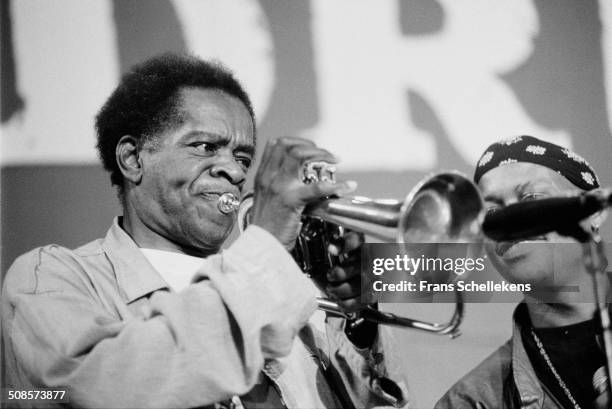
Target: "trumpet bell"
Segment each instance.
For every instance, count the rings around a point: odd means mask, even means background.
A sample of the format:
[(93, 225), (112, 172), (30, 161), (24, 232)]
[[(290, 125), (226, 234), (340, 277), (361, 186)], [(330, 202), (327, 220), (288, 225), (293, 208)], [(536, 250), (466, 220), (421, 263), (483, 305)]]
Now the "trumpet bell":
[(429, 175), (416, 185), (403, 201), (391, 199), (372, 199), (360, 196), (350, 197), (328, 198), (310, 205), (303, 213), (309, 217), (314, 217), (388, 242), (407, 243), (426, 243), (471, 242), (481, 240), (481, 227), (484, 205), (481, 196), (476, 186), (465, 176), (458, 172), (451, 171)]
[(401, 243), (434, 243), (479, 242), (481, 238), (481, 226), (484, 215), (484, 204), (480, 194), (473, 182), (459, 172), (443, 172), (428, 176), (415, 186), (405, 199), (400, 211), (396, 242)]

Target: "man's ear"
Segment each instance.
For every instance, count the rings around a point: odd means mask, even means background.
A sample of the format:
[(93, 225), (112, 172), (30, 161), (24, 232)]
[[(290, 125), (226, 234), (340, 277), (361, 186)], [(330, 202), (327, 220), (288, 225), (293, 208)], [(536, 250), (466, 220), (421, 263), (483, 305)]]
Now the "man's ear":
[(119, 141), (116, 146), (116, 160), (119, 168), (124, 178), (134, 184), (139, 184), (142, 178), (142, 164), (140, 158), (137, 139), (130, 135), (124, 135)]

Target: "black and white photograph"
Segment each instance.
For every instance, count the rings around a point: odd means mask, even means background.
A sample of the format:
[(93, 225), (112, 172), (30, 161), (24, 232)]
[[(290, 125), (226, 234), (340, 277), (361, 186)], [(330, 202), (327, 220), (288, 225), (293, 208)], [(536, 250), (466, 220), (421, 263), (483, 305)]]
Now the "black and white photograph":
[(257, 409), (397, 408), (410, 409), (612, 409), (612, 321), (611, 317), (612, 201), (612, 2), (605, 0), (0, 0), (0, 227), (0, 408), (178, 408)]

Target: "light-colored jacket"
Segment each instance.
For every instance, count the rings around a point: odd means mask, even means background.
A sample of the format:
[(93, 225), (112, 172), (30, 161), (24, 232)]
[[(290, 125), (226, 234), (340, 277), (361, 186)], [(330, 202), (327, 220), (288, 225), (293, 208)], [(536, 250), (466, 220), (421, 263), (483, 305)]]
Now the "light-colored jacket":
[(305, 399), (321, 407), (335, 406), (338, 401), (332, 396), (324, 396), (334, 385), (319, 385), (313, 379), (304, 386), (291, 381), (291, 370), (307, 377), (316, 376), (319, 369), (330, 365), (342, 380), (355, 407), (408, 405), (403, 381), (387, 383), (388, 377), (402, 378), (398, 368), (388, 368), (382, 350), (386, 341), (383, 336), (368, 350), (357, 350), (342, 332), (342, 320), (327, 320), (328, 333), (322, 337), (313, 327), (303, 325), (314, 310), (315, 288), (276, 239), (262, 229), (252, 225), (229, 249), (206, 259), (190, 286), (180, 292), (172, 292), (116, 220), (105, 237), (74, 250), (52, 245), (36, 249), (18, 258), (6, 275), (2, 296), (2, 330), (5, 343), (8, 388), (21, 390), (45, 387), (66, 387), (70, 407), (169, 408), (206, 406), (249, 392), (263, 370), (275, 380), (288, 407), (301, 407)]

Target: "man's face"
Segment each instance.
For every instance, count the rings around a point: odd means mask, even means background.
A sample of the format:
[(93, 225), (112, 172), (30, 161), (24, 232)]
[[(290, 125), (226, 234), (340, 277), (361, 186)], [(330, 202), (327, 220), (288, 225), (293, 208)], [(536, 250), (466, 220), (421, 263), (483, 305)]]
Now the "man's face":
[(255, 148), (253, 123), (248, 111), (240, 100), (218, 90), (194, 88), (186, 88), (181, 91), (183, 122), (162, 132), (148, 149), (146, 145), (140, 153), (143, 169), (142, 181), (136, 190), (134, 208), (140, 219), (158, 242), (168, 241), (189, 253), (204, 255), (216, 253), (232, 229), (235, 219), (235, 214), (225, 215), (217, 209), (219, 195), (228, 192), (240, 197), (245, 181), (246, 173), (252, 162)]
[[(485, 247), (494, 267), (508, 280), (518, 283), (530, 283), (536, 285), (567, 285), (574, 282), (577, 276), (581, 274), (581, 253), (579, 245), (573, 240), (554, 233), (550, 233), (523, 241), (499, 242), (488, 241)], [(580, 190), (559, 174), (543, 166), (529, 163), (513, 163), (494, 168), (483, 175), (479, 182), (488, 212), (517, 202), (540, 199), (574, 193)]]

